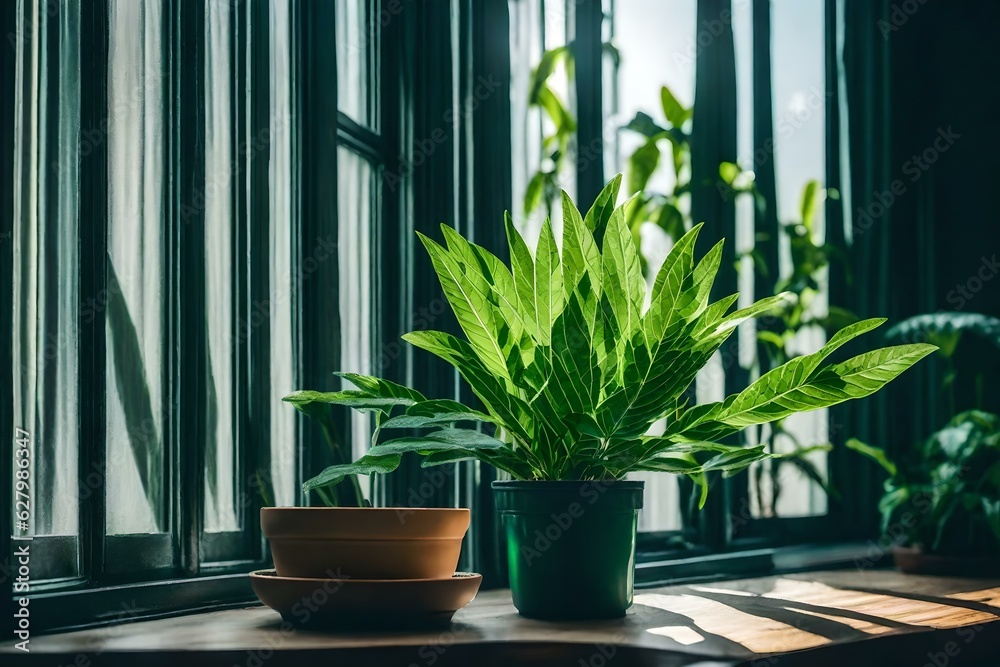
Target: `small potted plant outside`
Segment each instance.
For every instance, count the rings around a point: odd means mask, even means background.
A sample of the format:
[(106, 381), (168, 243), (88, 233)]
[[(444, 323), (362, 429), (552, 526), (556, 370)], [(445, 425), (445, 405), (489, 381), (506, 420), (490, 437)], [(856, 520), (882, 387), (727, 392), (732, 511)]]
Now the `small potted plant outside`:
[(883, 535), (878, 548), (891, 549), (896, 566), (903, 571), (928, 574), (981, 575), (1000, 573), (1000, 416), (983, 410), (982, 378), (975, 378), (976, 408), (956, 413), (954, 357), (964, 333), (975, 335), (1000, 347), (1000, 319), (980, 314), (940, 312), (912, 317), (893, 327), (886, 335), (891, 339), (930, 341), (938, 346), (940, 359), (944, 368), (942, 392), (952, 417), (947, 424), (896, 461), (884, 450), (852, 438), (846, 445), (877, 462), (888, 474), (879, 508), (882, 518)]
[[(330, 467), (306, 485), (322, 489), (354, 474), (391, 473), (407, 451), (421, 455), (425, 466), (472, 459), (494, 466), (512, 479), (493, 483), (507, 541), (512, 598), (521, 615), (546, 619), (621, 617), (632, 602), (637, 515), (642, 505), (642, 483), (623, 479), (632, 471), (655, 471), (686, 475), (698, 485), (703, 505), (712, 473), (733, 474), (768, 456), (761, 447), (743, 447), (723, 442), (746, 427), (870, 395), (936, 348), (921, 343), (884, 348), (826, 366), (822, 362), (842, 345), (882, 324), (882, 319), (864, 320), (839, 331), (816, 353), (797, 357), (765, 374), (740, 393), (715, 404), (688, 405), (686, 396), (697, 373), (743, 321), (782, 306), (784, 295), (773, 296), (731, 313), (737, 294), (710, 301), (713, 282), (722, 260), (722, 240), (696, 263), (694, 249), (700, 224), (680, 238), (657, 274), (648, 302), (646, 284), (623, 206), (615, 207), (621, 176), (607, 185), (585, 218), (563, 192), (563, 237), (560, 251), (550, 223), (545, 223), (533, 255), (507, 216), (511, 266), (442, 225), (446, 246), (420, 235), (465, 338), (438, 331), (415, 331), (402, 338), (452, 364), (485, 407), (481, 411), (450, 400), (432, 400), (377, 379), (346, 376), (358, 388), (355, 392), (311, 393), (308, 399), (370, 410), (376, 405), (376, 435), (369, 453), (351, 464)], [(426, 435), (377, 442), (378, 433), (392, 428), (431, 429)], [(666, 421), (662, 435), (647, 435), (653, 423)]]

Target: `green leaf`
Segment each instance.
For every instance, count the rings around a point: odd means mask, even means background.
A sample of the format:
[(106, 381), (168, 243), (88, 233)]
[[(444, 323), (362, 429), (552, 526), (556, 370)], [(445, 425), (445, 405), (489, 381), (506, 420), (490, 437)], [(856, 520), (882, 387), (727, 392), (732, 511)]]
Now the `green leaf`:
[(644, 318), (644, 329), (648, 346), (660, 340), (670, 323), (676, 320), (682, 306), (681, 297), (692, 276), (694, 268), (694, 247), (703, 224), (699, 223), (677, 241), (666, 258), (657, 274), (651, 295), (650, 306)]
[(620, 339), (623, 344), (639, 326), (642, 305), (645, 298), (645, 281), (642, 274), (639, 260), (630, 231), (625, 224), (624, 207), (616, 210), (609, 223), (603, 246), (602, 283), (602, 294), (607, 297), (620, 335)]
[(407, 409), (406, 414), (396, 416), (382, 423), (381, 428), (385, 429), (400, 428), (418, 429), (463, 421), (474, 421), (484, 423), (493, 423), (493, 418), (489, 415), (465, 406), (459, 402), (444, 399), (426, 401), (412, 405)]
[(595, 298), (599, 298), (602, 267), (600, 252), (591, 232), (587, 227), (578, 210), (566, 192), (562, 191), (563, 244), (562, 253), (563, 284), (567, 295), (576, 290), (580, 280), (585, 273), (589, 276), (589, 286)]
[(629, 178), (628, 193), (632, 194), (644, 190), (657, 167), (660, 159), (660, 152), (655, 138), (649, 140), (633, 152), (629, 159)]
[(656, 124), (648, 114), (640, 111), (635, 116), (624, 128), (631, 131), (636, 132), (648, 138), (652, 138), (661, 136), (668, 132), (668, 130)]
[(938, 312), (909, 318), (892, 327), (886, 334), (887, 340), (910, 342), (925, 342), (940, 346), (942, 355), (949, 357), (953, 355), (961, 334), (967, 332), (1000, 347), (1000, 318), (974, 313)]
[(865, 443), (856, 438), (851, 438), (844, 444), (847, 448), (858, 452), (868, 457), (877, 463), (893, 478), (897, 475), (898, 469), (895, 463), (891, 460), (883, 449), (872, 446)]
[(719, 166), (719, 174), (721, 179), (728, 185), (732, 186), (735, 180), (739, 177), (741, 170), (739, 166), (731, 162), (722, 162)]
[(349, 390), (334, 392), (298, 391), (286, 396), (282, 400), (291, 404), (304, 413), (309, 414), (309, 404), (319, 403), (346, 406), (362, 412), (379, 412), (387, 414), (396, 406), (408, 406), (414, 403), (414, 399), (407, 397), (382, 397), (374, 396), (366, 391)]
[(545, 111), (556, 127), (556, 132), (557, 136), (572, 134), (576, 129), (576, 121), (565, 107), (562, 102), (549, 86), (543, 85), (539, 90), (537, 98), (538, 103)]
[(395, 454), (394, 455), (382, 456), (365, 455), (352, 463), (330, 466), (314, 477), (303, 483), (303, 492), (307, 492), (312, 490), (335, 485), (347, 477), (358, 475), (387, 474), (397, 469), (401, 461), (401, 455)]
[(586, 226), (594, 236), (596, 242), (601, 246), (604, 233), (615, 209), (622, 178), (621, 174), (617, 174), (612, 180), (608, 182), (599, 194), (584, 220)]
[(403, 398), (418, 402), (426, 401), (425, 397), (419, 392), (403, 385), (385, 379), (348, 372), (336, 372), (333, 374), (347, 380), (363, 391), (373, 396), (385, 398)]
[(545, 174), (541, 172), (537, 172), (531, 178), (526, 189), (523, 208), (525, 217), (529, 217), (538, 208), (541, 203), (543, 198), (545, 179)]
[(461, 327), (482, 362), (497, 376), (510, 380), (510, 373), (507, 366), (508, 355), (501, 343), (503, 339), (510, 346), (511, 333), (490, 302), (485, 291), (489, 289), (476, 267), (471, 267), (467, 264), (461, 264), (442, 247), (429, 238), (418, 232), (419, 237), (427, 250), (444, 292)]
[(410, 332), (402, 336), (404, 340), (441, 358), (456, 368), (476, 395), (483, 403), (494, 418), (496, 423), (522, 442), (526, 444), (532, 440), (528, 429), (532, 421), (532, 412), (529, 406), (516, 394), (509, 392), (502, 382), (498, 380), (482, 362), (468, 343), (444, 332), (429, 331)]
[(821, 190), (819, 182), (815, 180), (810, 180), (803, 189), (800, 205), (801, 219), (802, 223), (811, 234), (813, 229), (813, 224), (815, 216), (815, 212), (820, 196)]
[(559, 254), (549, 219), (543, 224), (536, 249), (534, 267), (534, 319), (536, 323), (537, 340), (539, 344), (546, 345), (550, 344), (552, 326), (564, 306), (565, 300)]
[(661, 88), (661, 105), (665, 116), (672, 126), (680, 129), (691, 116), (692, 110), (684, 107), (676, 98), (666, 85)]
[(488, 450), (499, 449), (506, 446), (503, 442), (474, 429), (446, 428), (420, 436), (406, 437), (389, 440), (370, 448), (368, 455), (378, 457), (414, 452), (424, 452), (443, 451), (456, 449), (473, 450)]
[(549, 77), (553, 74), (556, 68), (560, 63), (568, 60), (572, 56), (567, 46), (561, 46), (545, 51), (542, 55), (540, 62), (532, 74), (531, 85), (529, 93), (529, 103), (538, 105), (540, 93)]
[(773, 422), (793, 414), (832, 406), (848, 400), (866, 397), (879, 389), (936, 348), (926, 345), (899, 346), (877, 350), (816, 371), (818, 364), (840, 345), (881, 323), (881, 320), (865, 320), (842, 331), (817, 353), (796, 358), (765, 374), (739, 395), (729, 397), (726, 401), (692, 409), (679, 420), (668, 427), (668, 434), (699, 440), (716, 440), (751, 425)]
[(655, 221), (658, 227), (674, 240), (679, 239), (684, 233), (684, 217), (680, 210), (672, 203), (666, 201), (659, 209), (659, 213)]

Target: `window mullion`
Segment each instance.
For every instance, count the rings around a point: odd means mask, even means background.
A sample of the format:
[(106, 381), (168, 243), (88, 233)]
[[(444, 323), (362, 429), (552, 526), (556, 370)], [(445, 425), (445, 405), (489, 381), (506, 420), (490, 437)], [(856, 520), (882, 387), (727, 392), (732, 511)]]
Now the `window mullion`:
[[(249, 84), (248, 122), (250, 143), (247, 152), (249, 173), (247, 199), (246, 224), (240, 224), (239, 235), (245, 235), (249, 246), (248, 302), (249, 312), (243, 312), (249, 334), (246, 338), (237, 337), (242, 345), (250, 344), (246, 353), (245, 380), (238, 383), (240, 394), (248, 407), (248, 430), (240, 435), (240, 445), (243, 449), (242, 464), (238, 466), (242, 480), (248, 481), (256, 471), (270, 480), (271, 391), (279, 390), (271, 385), (270, 318), (272, 314), (269, 234), (270, 230), (269, 165), (271, 142), (260, 138), (271, 137), (270, 91), (269, 0), (254, 0), (249, 9), (248, 41), (251, 46), (246, 77)], [(243, 533), (254, 542), (254, 554), (260, 541), (257, 514), (248, 513), (243, 516)], [(247, 254), (237, 254), (237, 271), (243, 276), (246, 272), (243, 266)], [(255, 493), (249, 507), (260, 508), (260, 495)], [(254, 326), (257, 312), (263, 313), (262, 324)], [(252, 493), (255, 486), (244, 484), (244, 489)]]
[(567, 2), (571, 17), (573, 34), (571, 41), (574, 58), (575, 84), (575, 99), (577, 119), (577, 147), (587, 146), (588, 160), (577, 160), (577, 205), (585, 211), (594, 202), (604, 185), (603, 164), (603, 135), (604, 117), (602, 24), (604, 19), (602, 0), (583, 0), (575, 3)]
[(186, 574), (196, 574), (200, 568), (200, 544), (203, 524), (206, 420), (203, 408), (206, 393), (205, 286), (204, 190), (205, 186), (204, 111), (204, 7), (199, 3), (174, 0), (169, 4), (171, 64), (171, 115), (170, 138), (175, 144), (170, 154), (171, 185), (177, 189), (169, 195), (175, 207), (168, 221), (176, 231), (177, 252), (169, 266), (177, 275), (170, 285), (179, 291), (168, 296), (176, 308), (179, 357), (174, 369), (179, 391), (172, 396), (176, 409), (170, 413), (171, 431), (170, 445), (179, 465), (175, 494), (180, 497), (179, 520), (181, 563)]
[[(79, 420), (81, 489), (88, 485), (92, 492), (80, 496), (81, 572), (91, 583), (100, 581), (104, 574), (106, 519), (106, 328), (104, 308), (94, 308), (92, 317), (81, 317), (79, 325), (79, 346), (85, 353), (80, 356), (79, 381), (80, 415)], [(79, 171), (80, 277), (80, 303), (102, 303), (107, 294), (106, 274), (108, 218), (107, 141), (94, 142), (92, 150), (82, 158)], [(107, 127), (108, 119), (107, 87), (108, 73), (108, 8), (105, 2), (87, 2), (81, 6), (81, 76), (80, 123), (83, 128)]]
[[(297, 107), (298, 186), (297, 191), (301, 230), (294, 260), (295, 290), (299, 295), (302, 372), (299, 386), (325, 390), (333, 388), (334, 378), (326, 364), (340, 359), (341, 337), (339, 301), (339, 259), (336, 252), (307, 275), (303, 271), (305, 257), (321, 239), (337, 239), (338, 218), (336, 185), (338, 181), (336, 133), (330, 131), (332, 121), (337, 118), (337, 71), (336, 48), (330, 36), (335, 34), (335, 3), (298, 0), (293, 9), (295, 31), (298, 42), (295, 100)], [(316, 425), (299, 417), (302, 423), (301, 438), (300, 477), (306, 478), (316, 473), (324, 464), (322, 434)], [(345, 420), (339, 423), (341, 437), (347, 437)]]
[[(5, 174), (14, 174), (14, 106), (15, 58), (9, 56), (0, 60), (0, 99), (5, 100), (0, 106), (0, 148), (4, 152), (0, 159)], [(14, 178), (4, 178), (0, 185), (0, 239), (13, 239), (14, 229)], [(0, 371), (12, 387), (15, 378), (12, 354), (13, 344), (12, 327), (0, 327)], [(14, 285), (14, 267), (13, 242), (0, 242), (0, 285)], [(13, 392), (7, 392), (6, 396), (0, 399), (0, 432), (5, 439), (14, 437)], [(9, 502), (13, 503), (13, 456), (0, 456), (0, 491)], [(11, 512), (3, 512), (0, 518), (0, 561), (9, 562), (11, 552), (12, 518)], [(17, 3), (7, 2), (0, 5), (0, 34), (17, 34)], [(0, 290), (0, 312), (11, 313), (14, 309), (12, 290)], [(0, 614), (9, 619), (14, 611), (13, 598), (5, 593), (0, 598)], [(6, 443), (0, 446), (0, 451), (9, 452)]]

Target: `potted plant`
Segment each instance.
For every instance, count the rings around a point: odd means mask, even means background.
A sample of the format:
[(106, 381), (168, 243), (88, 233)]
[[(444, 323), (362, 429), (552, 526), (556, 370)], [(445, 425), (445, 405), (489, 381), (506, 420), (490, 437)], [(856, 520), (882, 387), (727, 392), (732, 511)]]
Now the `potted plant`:
[[(314, 578), (329, 577), (331, 572), (360, 579), (426, 579), (451, 577), (457, 568), (463, 538), (470, 524), (470, 511), (465, 508), (427, 508), (400, 510), (389, 508), (372, 508), (363, 495), (356, 474), (366, 474), (361, 466), (355, 466), (357, 473), (343, 476), (343, 484), (325, 485), (309, 479), (303, 486), (306, 492), (315, 492), (323, 507), (264, 507), (261, 511), (262, 532), (269, 542), (278, 576)], [(337, 392), (337, 403), (384, 415), (395, 405), (409, 405), (425, 399), (416, 392), (385, 380), (342, 373), (346, 379), (359, 383), (362, 390)], [(350, 464), (350, 455), (337, 440), (330, 408), (332, 395), (326, 393), (319, 398), (307, 390), (284, 398), (297, 409), (317, 422), (323, 434), (334, 467)], [(384, 397), (375, 400), (368, 397), (373, 393)]]
[[(563, 239), (559, 249), (550, 223), (543, 225), (534, 256), (507, 216), (511, 266), (444, 225), (445, 246), (420, 235), (465, 338), (438, 331), (414, 331), (403, 339), (453, 364), (483, 405), (481, 411), (450, 400), (430, 400), (413, 391), (375, 378), (344, 376), (358, 388), (350, 392), (310, 393), (307, 399), (374, 411), (377, 431), (370, 451), (352, 464), (332, 466), (306, 484), (308, 488), (325, 488), (353, 474), (391, 473), (407, 451), (422, 455), (424, 466), (475, 459), (496, 467), (512, 479), (493, 483), (508, 545), (511, 587), (515, 606), (526, 616), (551, 619), (620, 617), (631, 604), (637, 515), (642, 503), (642, 483), (623, 479), (632, 471), (657, 471), (686, 475), (699, 485), (703, 504), (712, 472), (732, 474), (768, 456), (761, 447), (742, 447), (724, 442), (743, 428), (870, 395), (936, 348), (926, 344), (891, 346), (823, 367), (822, 362), (838, 348), (884, 322), (880, 319), (860, 321), (836, 333), (820, 351), (793, 359), (767, 373), (738, 394), (718, 403), (687, 405), (688, 390), (697, 373), (743, 321), (781, 306), (784, 296), (778, 294), (731, 313), (737, 294), (711, 302), (712, 285), (722, 259), (722, 240), (697, 263), (693, 252), (700, 224), (679, 239), (657, 275), (649, 297), (634, 242), (625, 220), (625, 206), (615, 207), (621, 176), (609, 182), (585, 218), (563, 192)], [(425, 435), (378, 442), (379, 433), (391, 428), (432, 429)], [(646, 435), (659, 420), (667, 422), (661, 435)]]
[(906, 572), (932, 574), (995, 574), (1000, 571), (1000, 417), (990, 413), (973, 410), (958, 414), (917, 448), (904, 464), (897, 464), (882, 450), (852, 438), (846, 445), (878, 462), (889, 474), (879, 506), (882, 517), (884, 534), (894, 541), (893, 554), (896, 566)]
[[(975, 398), (976, 408), (962, 411), (952, 417), (946, 425), (917, 446), (900, 461), (894, 461), (886, 451), (852, 438), (846, 445), (876, 462), (889, 474), (879, 506), (885, 539), (894, 542), (892, 549), (896, 566), (905, 572), (947, 574), (995, 574), (1000, 571), (1000, 416), (983, 410), (983, 379), (977, 371)], [(945, 370), (941, 387), (948, 409), (954, 414), (956, 407), (956, 367), (954, 358), (963, 334), (969, 333), (1000, 347), (1000, 319), (980, 314), (939, 312), (912, 317), (893, 327), (887, 334), (890, 339), (930, 341), (936, 345)]]

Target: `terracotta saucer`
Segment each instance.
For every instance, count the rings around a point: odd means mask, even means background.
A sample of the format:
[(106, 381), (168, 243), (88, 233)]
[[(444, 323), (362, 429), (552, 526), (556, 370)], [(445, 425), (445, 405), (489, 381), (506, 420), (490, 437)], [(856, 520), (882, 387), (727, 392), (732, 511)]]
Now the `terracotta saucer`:
[(361, 630), (408, 629), (447, 626), (456, 612), (474, 599), (482, 582), (481, 574), (458, 572), (449, 578), (380, 580), (351, 578), (327, 579), (280, 577), (273, 569), (250, 572), (251, 584), (259, 599), (267, 606), (279, 612), (284, 620), (298, 626), (315, 627), (331, 630)]

